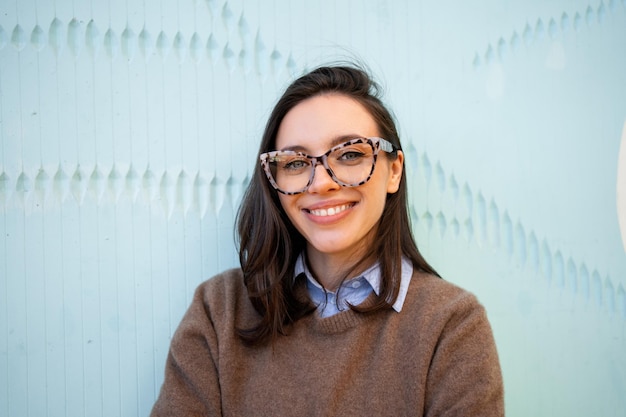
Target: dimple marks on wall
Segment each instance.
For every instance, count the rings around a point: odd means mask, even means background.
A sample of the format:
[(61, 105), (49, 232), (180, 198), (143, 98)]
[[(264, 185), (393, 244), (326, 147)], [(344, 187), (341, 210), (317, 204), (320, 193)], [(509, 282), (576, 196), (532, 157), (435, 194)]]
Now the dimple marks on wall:
[(122, 199), (133, 204), (152, 205), (163, 210), (169, 218), (176, 211), (184, 214), (193, 209), (202, 219), (209, 211), (213, 215), (218, 215), (224, 205), (224, 199), (229, 199), (229, 207), (237, 207), (249, 180), (247, 176), (242, 179), (231, 177), (222, 178), (203, 171), (189, 173), (184, 169), (177, 172), (155, 172), (149, 167), (139, 173), (133, 165), (124, 170), (114, 165), (107, 168), (96, 165), (91, 168), (76, 166), (69, 173), (61, 166), (50, 172), (43, 168), (39, 169), (34, 176), (22, 171), (14, 180), (5, 172), (0, 173), (0, 201), (6, 207), (27, 208), (31, 205), (63, 205), (70, 196), (75, 204), (82, 205), (89, 203), (99, 205), (115, 205)]
[[(509, 262), (515, 263), (543, 280), (548, 288), (556, 288), (585, 303), (591, 302), (609, 316), (619, 314), (622, 319), (626, 319), (622, 309), (623, 291), (616, 290), (612, 280), (607, 274), (602, 275), (597, 267), (590, 267), (586, 260), (576, 260), (570, 255), (565, 262), (564, 249), (551, 245), (548, 237), (539, 238), (534, 230), (526, 228), (520, 219), (516, 220), (514, 227), (508, 209), (501, 209), (495, 198), (486, 198), (482, 191), (473, 189), (469, 184), (465, 183), (459, 192), (455, 174), (448, 174), (439, 160), (435, 164), (434, 175), (430, 156), (425, 151), (419, 159), (418, 174), (423, 179), (414, 182), (424, 181), (428, 190), (428, 198), (414, 198), (412, 212), (418, 225), (424, 225), (423, 230), (428, 234), (437, 233), (439, 239), (443, 239), (448, 231), (453, 231), (452, 236), (456, 239), (461, 238), (468, 243), (505, 255)], [(440, 205), (449, 196), (456, 204)], [(462, 224), (465, 232), (458, 234)]]
[(30, 36), (20, 24), (14, 26), (9, 36), (0, 24), (0, 51), (9, 43), (18, 53), (29, 45), (39, 53), (48, 45), (58, 56), (67, 48), (73, 57), (78, 58), (86, 48), (94, 58), (103, 50), (109, 60), (116, 60), (120, 54), (129, 62), (135, 58), (138, 47), (144, 60), (149, 60), (154, 53), (164, 60), (170, 59), (170, 51), (174, 54), (176, 60), (181, 63), (189, 56), (196, 64), (206, 59), (214, 65), (221, 60), (230, 72), (239, 70), (245, 73), (253, 72), (262, 77), (272, 72), (277, 79), (285, 73), (292, 76), (299, 69), (289, 50), (279, 50), (276, 44), (271, 50), (267, 48), (260, 27), (252, 34), (246, 16), (242, 13), (236, 24), (228, 3), (224, 3), (221, 19), (227, 34), (237, 33), (237, 37), (220, 43), (212, 31), (205, 36), (198, 32), (187, 33), (182, 30), (172, 33), (152, 29), (144, 26), (139, 31), (128, 25), (118, 34), (113, 27), (105, 27), (101, 31), (99, 23), (92, 19), (86, 24), (73, 17), (67, 24), (56, 16), (51, 22), (46, 34), (39, 24), (30, 29)]
[[(559, 16), (550, 17), (546, 24), (540, 16), (535, 22), (527, 22), (521, 32), (521, 36), (516, 29), (508, 36), (501, 37), (492, 43), (488, 44), (483, 52), (476, 51), (472, 60), (473, 66), (476, 69), (503, 61), (508, 53), (515, 53), (519, 50), (520, 39), (527, 48), (547, 40), (554, 42), (567, 31), (572, 30), (579, 32), (585, 28), (592, 30), (594, 26), (604, 24), (608, 15), (619, 13), (626, 13), (626, 2), (622, 0), (610, 0), (607, 7), (602, 0), (595, 6), (589, 5), (586, 9), (570, 12), (565, 11)], [(548, 66), (554, 66), (561, 67), (562, 63), (558, 56), (550, 55), (548, 59)], [(553, 53), (562, 54), (562, 45), (553, 46)]]

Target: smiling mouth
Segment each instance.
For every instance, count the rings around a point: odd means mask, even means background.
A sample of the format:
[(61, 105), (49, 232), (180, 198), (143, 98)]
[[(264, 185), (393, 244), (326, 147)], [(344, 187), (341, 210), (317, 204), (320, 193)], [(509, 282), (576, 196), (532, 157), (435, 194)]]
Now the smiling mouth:
[(340, 213), (354, 206), (354, 202), (349, 204), (344, 204), (339, 206), (327, 208), (328, 209), (324, 209), (306, 210), (311, 214), (316, 216), (323, 217), (335, 215)]

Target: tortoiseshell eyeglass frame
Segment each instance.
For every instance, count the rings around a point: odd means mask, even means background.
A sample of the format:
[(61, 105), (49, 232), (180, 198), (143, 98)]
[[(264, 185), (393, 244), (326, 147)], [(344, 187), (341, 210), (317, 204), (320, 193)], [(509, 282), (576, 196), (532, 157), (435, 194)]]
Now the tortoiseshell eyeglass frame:
[[(289, 195), (296, 195), (304, 192), (309, 188), (313, 181), (315, 173), (315, 169), (320, 163), (325, 168), (327, 172), (334, 181), (341, 186), (346, 187), (354, 187), (362, 185), (368, 182), (374, 171), (379, 151), (384, 151), (388, 153), (392, 153), (396, 150), (394, 145), (385, 139), (378, 137), (371, 137), (367, 138), (356, 138), (336, 146), (328, 150), (325, 154), (318, 156), (312, 156), (301, 152), (291, 151), (271, 151), (260, 154), (259, 158), (265, 173), (272, 187), (282, 194)], [(365, 179), (357, 183), (345, 183), (337, 178), (328, 164), (327, 159), (329, 155), (339, 149), (361, 143), (367, 143), (373, 148), (373, 158), (371, 170)], [(296, 191), (286, 191), (281, 189), (276, 182), (273, 177), (270, 166), (276, 156), (285, 153), (306, 158), (311, 162), (311, 174), (308, 182), (305, 187)]]

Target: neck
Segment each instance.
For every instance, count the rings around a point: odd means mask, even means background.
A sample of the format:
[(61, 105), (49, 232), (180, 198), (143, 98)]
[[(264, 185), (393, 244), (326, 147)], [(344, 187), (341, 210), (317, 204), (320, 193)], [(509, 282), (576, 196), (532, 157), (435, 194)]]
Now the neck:
[(364, 271), (373, 263), (372, 259), (356, 264), (362, 258), (363, 254), (352, 254), (340, 255), (323, 253), (307, 248), (307, 265), (314, 278), (328, 291), (335, 291), (344, 279), (356, 276)]

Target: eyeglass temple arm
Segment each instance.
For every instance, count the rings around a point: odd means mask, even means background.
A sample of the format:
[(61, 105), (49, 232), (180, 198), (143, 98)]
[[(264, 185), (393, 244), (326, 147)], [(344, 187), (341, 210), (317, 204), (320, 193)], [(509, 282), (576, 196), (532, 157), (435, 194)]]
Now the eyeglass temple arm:
[(388, 141), (384, 139), (380, 138), (379, 143), (381, 151), (382, 150), (388, 153), (390, 153), (394, 152), (394, 148), (393, 144)]

